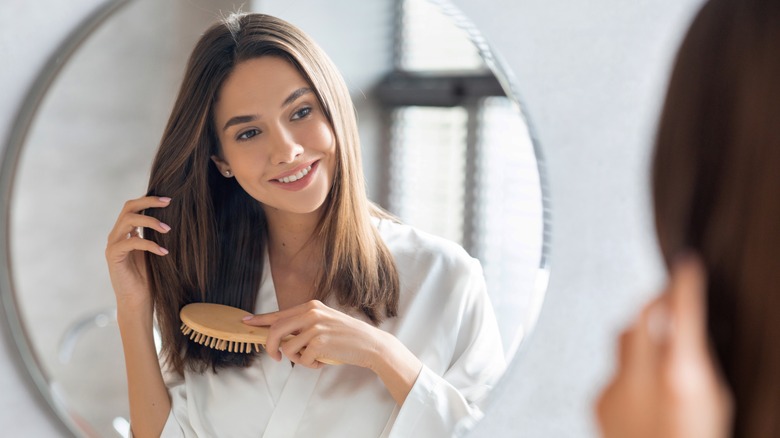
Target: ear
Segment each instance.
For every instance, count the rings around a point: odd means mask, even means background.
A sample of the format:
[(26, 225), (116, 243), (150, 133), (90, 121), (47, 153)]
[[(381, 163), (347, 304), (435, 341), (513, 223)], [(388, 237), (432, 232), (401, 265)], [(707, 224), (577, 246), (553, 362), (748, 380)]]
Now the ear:
[(229, 164), (217, 155), (211, 155), (211, 159), (214, 163), (218, 169), (221, 174), (226, 177), (230, 177), (232, 175), (231, 173)]

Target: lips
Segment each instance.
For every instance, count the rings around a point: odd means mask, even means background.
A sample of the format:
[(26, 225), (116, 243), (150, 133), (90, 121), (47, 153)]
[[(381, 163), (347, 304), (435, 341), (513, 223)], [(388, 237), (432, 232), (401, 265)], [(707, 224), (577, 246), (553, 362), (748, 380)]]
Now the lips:
[(283, 183), (287, 183), (294, 182), (304, 177), (311, 171), (313, 166), (319, 161), (317, 160), (311, 162), (303, 164), (291, 170), (278, 175), (271, 179), (271, 181)]
[(294, 182), (301, 179), (307, 175), (312, 169), (312, 165), (307, 166), (307, 167), (295, 174), (278, 179), (276, 181), (287, 184), (288, 183)]
[(272, 184), (281, 189), (288, 191), (298, 191), (303, 189), (309, 185), (318, 169), (320, 161), (317, 160), (298, 167), (297, 168), (279, 175), (275, 178), (270, 180)]

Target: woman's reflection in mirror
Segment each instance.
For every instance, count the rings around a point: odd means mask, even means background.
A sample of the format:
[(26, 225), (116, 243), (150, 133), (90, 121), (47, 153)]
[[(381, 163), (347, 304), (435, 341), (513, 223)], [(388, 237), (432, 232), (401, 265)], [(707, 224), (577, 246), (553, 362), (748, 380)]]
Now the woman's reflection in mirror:
[(598, 402), (598, 415), (604, 437), (780, 437), (780, 276), (780, 80), (780, 2), (772, 0), (711, 0), (704, 5), (688, 32), (677, 58), (659, 128), (653, 167), (653, 189), (657, 234), (663, 255), (671, 274), (667, 289), (643, 310), (637, 320), (620, 338), (618, 370)]
[[(299, 29), (279, 19), (263, 14), (234, 14), (205, 31), (191, 55), (177, 99), (152, 166), (147, 196), (127, 201), (109, 237), (106, 255), (114, 291), (127, 371), (132, 430), (135, 436), (202, 437), (315, 436), (319, 437), (448, 436), (481, 416), (478, 405), (505, 369), (501, 340), (479, 263), (457, 245), (402, 224), (366, 199), (355, 111), (341, 75), (320, 48)], [(222, 352), (193, 343), (180, 333), (179, 309), (190, 302), (212, 302), (239, 307), (256, 315), (243, 323), (271, 328), (265, 352), (253, 354)], [(163, 336), (159, 362), (152, 336), (155, 319)], [(341, 362), (345, 365), (325, 365), (317, 359)]]

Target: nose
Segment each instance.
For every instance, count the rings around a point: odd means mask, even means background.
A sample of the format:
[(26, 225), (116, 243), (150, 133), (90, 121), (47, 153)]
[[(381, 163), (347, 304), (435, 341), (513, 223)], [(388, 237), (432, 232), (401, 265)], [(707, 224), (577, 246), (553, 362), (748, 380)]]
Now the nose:
[(299, 144), (293, 134), (288, 130), (283, 127), (279, 127), (273, 130), (274, 132), (272, 144), (272, 149), (270, 157), (273, 164), (283, 164), (293, 162), (295, 158), (303, 153), (303, 146)]

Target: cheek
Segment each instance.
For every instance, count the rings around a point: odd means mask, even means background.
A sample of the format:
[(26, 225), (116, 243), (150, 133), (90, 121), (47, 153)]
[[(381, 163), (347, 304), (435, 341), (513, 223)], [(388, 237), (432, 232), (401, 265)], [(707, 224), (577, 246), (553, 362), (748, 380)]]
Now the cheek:
[(223, 156), (225, 160), (231, 168), (237, 171), (241, 169), (254, 169), (256, 170), (269, 160), (268, 154), (266, 149), (255, 144), (248, 144), (244, 145), (234, 145), (223, 149)]
[(329, 152), (335, 150), (335, 136), (327, 123), (321, 123), (316, 129), (311, 131), (310, 144), (316, 144), (318, 150)]

